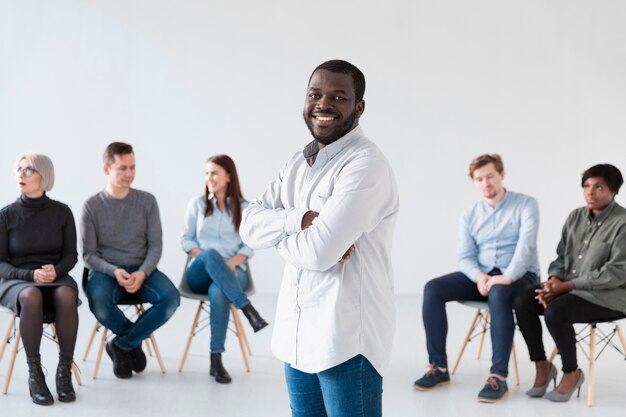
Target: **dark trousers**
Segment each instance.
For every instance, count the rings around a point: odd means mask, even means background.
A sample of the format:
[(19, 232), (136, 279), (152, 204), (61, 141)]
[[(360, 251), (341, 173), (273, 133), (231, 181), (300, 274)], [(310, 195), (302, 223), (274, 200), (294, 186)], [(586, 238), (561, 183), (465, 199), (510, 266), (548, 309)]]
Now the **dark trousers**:
[(580, 297), (570, 293), (564, 294), (552, 300), (545, 309), (535, 298), (535, 290), (541, 288), (541, 284), (520, 292), (514, 301), (514, 308), (517, 319), (517, 323), (522, 333), (529, 350), (530, 360), (534, 362), (547, 360), (542, 338), (542, 327), (539, 316), (544, 315), (546, 325), (552, 337), (561, 356), (562, 372), (572, 372), (578, 368), (576, 354), (576, 334), (573, 324), (579, 323), (603, 322), (621, 319), (626, 317), (623, 313), (594, 304)]
[[(447, 367), (446, 341), (448, 329), (447, 317), (445, 303), (452, 301), (487, 301), (489, 306), (491, 324), (490, 329), (493, 351), (491, 373), (507, 377), (515, 325), (513, 317), (512, 304), (514, 295), (522, 289), (533, 285), (539, 280), (534, 273), (528, 273), (510, 285), (496, 285), (492, 287), (487, 297), (482, 296), (478, 290), (477, 285), (461, 272), (455, 272), (432, 280), (427, 283), (424, 290), (423, 309), (422, 314), (426, 336), (429, 362), (439, 367)], [(501, 271), (492, 271), (490, 275), (497, 275)]]

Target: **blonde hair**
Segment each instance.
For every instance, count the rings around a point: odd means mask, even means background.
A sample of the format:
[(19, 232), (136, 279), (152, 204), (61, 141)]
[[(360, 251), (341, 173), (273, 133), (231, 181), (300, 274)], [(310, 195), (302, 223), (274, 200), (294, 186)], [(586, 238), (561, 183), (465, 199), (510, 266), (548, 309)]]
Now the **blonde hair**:
[(472, 179), (474, 171), (490, 163), (493, 163), (495, 169), (498, 173), (502, 174), (504, 170), (503, 162), (501, 156), (497, 154), (483, 154), (473, 159), (470, 164), (469, 169), (469, 175)]
[(47, 192), (51, 191), (54, 185), (55, 177), (54, 166), (50, 158), (46, 155), (35, 153), (31, 153), (22, 156), (15, 162), (16, 171), (21, 161), (26, 159), (30, 162), (32, 167), (42, 176), (41, 185), (42, 190)]

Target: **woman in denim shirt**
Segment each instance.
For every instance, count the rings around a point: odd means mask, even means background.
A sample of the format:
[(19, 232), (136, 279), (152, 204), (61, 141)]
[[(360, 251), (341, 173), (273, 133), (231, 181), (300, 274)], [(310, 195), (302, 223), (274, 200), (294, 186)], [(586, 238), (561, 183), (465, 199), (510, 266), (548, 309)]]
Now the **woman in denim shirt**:
[(210, 302), (211, 356), (210, 374), (219, 383), (230, 383), (232, 379), (222, 364), (221, 355), (224, 349), (231, 303), (243, 312), (255, 332), (259, 331), (268, 324), (253, 307), (243, 290), (247, 284), (246, 260), (252, 255), (252, 250), (243, 243), (239, 235), (239, 228), (242, 210), (248, 205), (241, 193), (236, 166), (228, 155), (216, 155), (209, 158), (205, 167), (205, 179), (204, 194), (191, 200), (185, 214), (185, 229), (182, 235), (181, 244), (184, 251), (193, 258), (187, 271), (187, 281), (192, 291), (199, 293), (208, 293)]

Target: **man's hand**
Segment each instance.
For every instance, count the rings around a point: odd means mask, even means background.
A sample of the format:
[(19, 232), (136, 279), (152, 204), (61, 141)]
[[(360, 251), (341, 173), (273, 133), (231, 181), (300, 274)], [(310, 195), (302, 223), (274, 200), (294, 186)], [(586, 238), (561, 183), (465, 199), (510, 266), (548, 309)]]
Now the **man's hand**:
[(354, 252), (356, 248), (355, 249), (355, 244), (352, 244), (348, 250), (347, 250), (339, 261), (340, 263), (344, 263), (346, 261), (350, 259), (352, 252)]
[(201, 254), (202, 253), (202, 249), (195, 247), (196, 248), (192, 248), (188, 253), (188, 255), (194, 258)]
[(56, 270), (52, 264), (45, 264), (41, 268), (34, 270), (33, 278), (34, 282), (41, 284), (47, 284), (51, 283), (55, 281), (57, 277)]
[(512, 279), (504, 275), (494, 275), (488, 280), (486, 284), (487, 290), (488, 293), (494, 285), (511, 285), (513, 281), (512, 280)]
[(575, 289), (575, 284), (570, 281), (561, 281), (557, 276), (552, 276), (544, 283), (543, 288), (535, 290), (536, 295), (535, 299), (545, 308), (547, 308), (547, 305), (555, 298), (565, 293), (567, 293)]
[(129, 284), (130, 275), (128, 272), (121, 268), (117, 268), (114, 272), (114, 276), (119, 285), (125, 289), (126, 289)]
[(481, 295), (486, 297), (488, 293), (487, 283), (491, 278), (492, 277), (488, 275), (481, 272), (479, 272), (476, 278), (477, 289)]
[(126, 287), (126, 291), (131, 294), (136, 292), (140, 289), (148, 275), (142, 270), (138, 270), (130, 274), (129, 283)]
[(247, 257), (247, 256), (241, 254), (237, 254), (231, 258), (226, 262), (227, 266), (232, 270), (236, 278), (237, 274), (238, 276), (237, 266), (240, 265), (246, 261)]
[(319, 213), (314, 211), (310, 211), (306, 212), (302, 219), (301, 225), (301, 229), (304, 230), (312, 225), (313, 222), (315, 218), (319, 216)]

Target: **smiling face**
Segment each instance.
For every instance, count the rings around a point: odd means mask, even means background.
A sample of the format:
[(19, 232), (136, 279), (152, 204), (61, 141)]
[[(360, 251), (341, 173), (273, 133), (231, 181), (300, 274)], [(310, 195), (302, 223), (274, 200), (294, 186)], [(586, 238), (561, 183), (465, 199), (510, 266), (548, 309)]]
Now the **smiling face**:
[(504, 177), (504, 171), (501, 173), (497, 171), (493, 163), (489, 163), (474, 170), (472, 176), (472, 180), (476, 188), (485, 199), (491, 200), (496, 199), (504, 193), (503, 181)]
[(349, 132), (357, 126), (359, 118), (363, 113), (365, 104), (363, 100), (356, 102), (354, 84), (351, 74), (337, 73), (320, 69), (313, 74), (310, 81), (304, 106), (303, 117), (308, 128), (315, 139), (323, 145), (329, 145)]
[(205, 183), (210, 193), (212, 193), (219, 197), (224, 197), (228, 189), (228, 185), (230, 182), (230, 176), (226, 170), (221, 166), (215, 163), (211, 162), (207, 162), (205, 169)]
[(42, 176), (32, 167), (32, 163), (28, 158), (23, 158), (19, 163), (16, 173), (18, 190), (27, 197), (34, 198), (40, 197), (43, 193), (42, 184)]
[(588, 208), (592, 211), (594, 215), (597, 215), (605, 209), (613, 200), (616, 193), (611, 190), (603, 177), (589, 177), (583, 184), (583, 191), (585, 200)]

